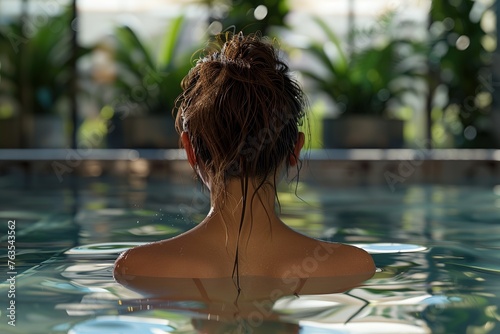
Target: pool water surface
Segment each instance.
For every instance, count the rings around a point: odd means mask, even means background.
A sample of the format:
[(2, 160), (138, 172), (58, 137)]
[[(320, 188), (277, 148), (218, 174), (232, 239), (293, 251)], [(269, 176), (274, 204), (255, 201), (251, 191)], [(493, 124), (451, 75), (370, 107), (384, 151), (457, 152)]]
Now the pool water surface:
[[(179, 292), (176, 298), (158, 298), (133, 291), (115, 282), (112, 276), (113, 263), (121, 251), (139, 244), (171, 237), (195, 226), (208, 210), (208, 197), (192, 180), (88, 178), (62, 184), (51, 180), (0, 180), (0, 252), (1, 304), (0, 333), (153, 333), (500, 333), (500, 185), (404, 185), (393, 191), (387, 186), (334, 187), (318, 183), (302, 183), (280, 187), (281, 218), (295, 229), (317, 238), (356, 245), (371, 253), (378, 269), (373, 278), (342, 293), (321, 293), (296, 295), (284, 293), (276, 298), (234, 301), (223, 288), (217, 296), (203, 299), (190, 297), (197, 282), (179, 282), (161, 283)], [(13, 267), (9, 268), (8, 245), (9, 221), (15, 221), (15, 258)], [(230, 286), (230, 282), (204, 282), (205, 286)], [(9, 317), (9, 304), (15, 302), (15, 323)], [(255, 281), (256, 291), (264, 291), (268, 283)], [(314, 287), (324, 283), (311, 280), (308, 284)], [(16, 296), (8, 297), (13, 288)]]

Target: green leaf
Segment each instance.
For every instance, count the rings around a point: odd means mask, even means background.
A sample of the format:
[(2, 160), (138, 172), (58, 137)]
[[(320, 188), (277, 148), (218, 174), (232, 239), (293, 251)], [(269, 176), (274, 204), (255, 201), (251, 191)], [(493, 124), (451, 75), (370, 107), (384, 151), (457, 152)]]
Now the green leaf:
[(161, 68), (170, 67), (173, 62), (175, 53), (180, 35), (181, 30), (184, 22), (184, 16), (181, 15), (174, 19), (169, 28), (169, 33), (166, 34), (164, 39), (163, 44), (162, 50), (160, 54), (158, 66)]
[(342, 47), (342, 44), (340, 40), (337, 35), (333, 32), (323, 20), (318, 17), (315, 17), (314, 20), (322, 29), (328, 38), (330, 42), (334, 43), (333, 44), (336, 48), (338, 52), (339, 56), (341, 60), (339, 65), (345, 67), (346, 67), (348, 63), (348, 59)]

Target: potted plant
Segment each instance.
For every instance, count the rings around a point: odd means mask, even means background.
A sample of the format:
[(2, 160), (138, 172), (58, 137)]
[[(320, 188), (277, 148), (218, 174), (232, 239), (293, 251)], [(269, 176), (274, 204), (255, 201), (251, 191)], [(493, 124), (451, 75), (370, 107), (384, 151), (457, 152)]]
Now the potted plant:
[[(340, 39), (323, 20), (317, 18), (313, 19), (327, 37), (327, 43), (312, 40), (305, 49), (307, 54), (321, 66), (321, 70), (301, 69), (303, 75), (311, 81), (312, 88), (328, 96), (333, 101), (338, 117), (325, 117), (323, 121), (323, 144), (325, 148), (381, 148), (402, 147), (404, 143), (403, 136), (403, 121), (391, 116), (391, 109), (400, 104), (405, 93), (416, 89), (413, 85), (415, 78), (422, 76), (422, 66), (423, 62), (421, 58), (423, 45), (405, 38), (384, 36), (381, 42), (372, 36), (374, 31), (369, 32), (368, 44), (346, 52)], [(392, 14), (385, 17), (383, 22), (391, 22)]]
[(15, 114), (13, 108), (12, 102), (7, 100), (2, 100), (0, 103), (0, 148), (21, 148), (21, 139), (20, 130), (21, 128), (19, 115)]
[[(25, 37), (23, 33), (23, 25), (19, 22), (15, 22), (5, 27), (0, 35), (0, 42), (3, 46), (0, 52), (0, 56), (3, 61), (0, 70), (2, 81), (0, 97), (9, 99), (10, 108), (17, 110), (22, 119), (22, 124), (18, 130), (22, 135), (26, 146), (50, 148), (67, 146), (68, 142), (67, 129), (64, 122), (64, 112), (68, 110), (69, 84), (71, 77), (70, 69), (71, 49), (71, 16), (68, 8), (56, 16), (48, 17), (46, 22), (33, 31), (30, 35)], [(89, 50), (79, 47), (78, 56), (85, 54)]]
[[(134, 30), (127, 26), (116, 27), (113, 55), (116, 66), (116, 76), (111, 84), (112, 96), (106, 103), (115, 112), (112, 121), (114, 130), (109, 132), (108, 146), (119, 146), (133, 148), (178, 148), (178, 138), (174, 125), (174, 120), (171, 113), (177, 96), (182, 92), (180, 82), (192, 66), (192, 52), (180, 53), (179, 48), (179, 43), (184, 24), (184, 18), (180, 16), (173, 20), (169, 29), (162, 42), (162, 47), (158, 56), (142, 41)], [(110, 139), (115, 135), (122, 136), (121, 138)]]

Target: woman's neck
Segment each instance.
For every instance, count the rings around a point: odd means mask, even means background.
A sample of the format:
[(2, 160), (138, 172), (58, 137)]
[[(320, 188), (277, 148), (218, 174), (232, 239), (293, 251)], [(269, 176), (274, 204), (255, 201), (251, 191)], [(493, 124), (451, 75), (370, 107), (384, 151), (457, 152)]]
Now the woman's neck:
[(241, 179), (234, 179), (229, 181), (223, 194), (218, 198), (211, 198), (211, 210), (204, 222), (206, 222), (222, 220), (229, 235), (238, 235), (240, 230), (240, 222), (241, 224), (241, 236), (249, 236), (249, 232), (255, 235), (272, 233), (272, 227), (277, 224), (282, 224), (275, 212), (275, 186), (270, 182), (266, 182), (259, 188), (259, 183), (252, 179), (248, 179), (247, 189), (245, 190)]

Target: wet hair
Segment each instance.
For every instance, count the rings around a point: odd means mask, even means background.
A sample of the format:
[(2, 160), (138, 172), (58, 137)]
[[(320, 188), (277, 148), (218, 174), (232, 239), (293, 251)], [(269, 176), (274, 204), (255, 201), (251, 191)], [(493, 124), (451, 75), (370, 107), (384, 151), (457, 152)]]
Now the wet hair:
[[(250, 179), (255, 182), (258, 190), (272, 176), (275, 188), (278, 172), (283, 167), (289, 168), (289, 157), (294, 154), (294, 149), (305, 114), (307, 100), (299, 84), (291, 75), (289, 68), (280, 57), (279, 49), (273, 43), (255, 34), (245, 36), (240, 33), (219, 35), (182, 81), (183, 92), (178, 98), (176, 104), (176, 128), (178, 132), (186, 131), (195, 153), (200, 175), (205, 180), (210, 179), (212, 196), (216, 198), (224, 197), (224, 189), (227, 181), (233, 178), (241, 178), (244, 189)], [(296, 167), (300, 169), (300, 162)]]

